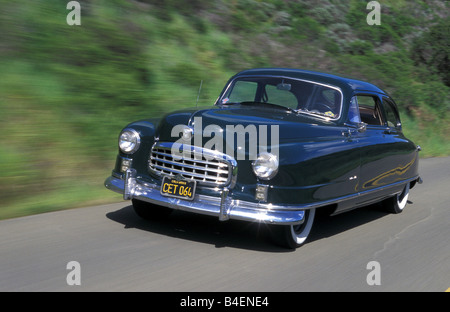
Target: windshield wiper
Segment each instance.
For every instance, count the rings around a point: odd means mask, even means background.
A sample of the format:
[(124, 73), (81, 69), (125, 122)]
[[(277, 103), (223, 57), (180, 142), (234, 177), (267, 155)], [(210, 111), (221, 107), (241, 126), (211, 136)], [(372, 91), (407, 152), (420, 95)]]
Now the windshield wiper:
[(220, 103), (219, 105), (229, 105), (242, 104), (239, 102), (228, 102), (224, 103)]

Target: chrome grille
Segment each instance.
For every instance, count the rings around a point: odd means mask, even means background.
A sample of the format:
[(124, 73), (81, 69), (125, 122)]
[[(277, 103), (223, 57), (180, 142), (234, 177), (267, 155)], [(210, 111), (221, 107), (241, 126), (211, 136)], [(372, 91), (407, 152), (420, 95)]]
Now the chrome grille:
[(180, 175), (185, 178), (197, 181), (199, 184), (219, 186), (224, 186), (230, 184), (232, 176), (233, 165), (227, 155), (215, 151), (189, 146), (185, 147), (181, 157), (172, 154), (172, 143), (159, 143), (152, 148), (149, 161), (149, 168), (152, 173), (159, 175)]

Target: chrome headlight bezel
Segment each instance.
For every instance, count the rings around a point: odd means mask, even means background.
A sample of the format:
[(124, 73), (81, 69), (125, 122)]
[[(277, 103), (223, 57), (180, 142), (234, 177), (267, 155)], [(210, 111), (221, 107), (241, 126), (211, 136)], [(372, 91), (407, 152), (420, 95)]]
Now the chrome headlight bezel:
[(118, 143), (120, 151), (126, 154), (132, 154), (136, 152), (139, 148), (140, 147), (141, 139), (139, 133), (134, 129), (130, 128), (126, 128), (121, 132), (118, 139)]
[(255, 175), (259, 178), (263, 180), (269, 180), (273, 178), (278, 172), (279, 163), (278, 158), (276, 155), (266, 152), (264, 152), (259, 154), (256, 160), (252, 162), (252, 168)]

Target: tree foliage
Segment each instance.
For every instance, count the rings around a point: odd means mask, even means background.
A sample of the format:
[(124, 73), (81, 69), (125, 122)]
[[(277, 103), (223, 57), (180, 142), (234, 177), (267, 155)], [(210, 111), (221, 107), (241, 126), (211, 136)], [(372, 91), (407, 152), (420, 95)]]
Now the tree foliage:
[(411, 53), (413, 59), (418, 66), (422, 64), (426, 66), (428, 70), (440, 76), (447, 86), (450, 86), (450, 29), (450, 19), (445, 19), (433, 26), (427, 31), (423, 33), (420, 37), (416, 39), (413, 45)]

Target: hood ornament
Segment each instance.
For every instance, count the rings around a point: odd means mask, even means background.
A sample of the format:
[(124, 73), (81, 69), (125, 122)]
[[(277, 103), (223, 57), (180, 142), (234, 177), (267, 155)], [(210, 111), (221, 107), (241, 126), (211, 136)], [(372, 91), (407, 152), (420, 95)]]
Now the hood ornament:
[(191, 127), (187, 126), (184, 126), (182, 130), (182, 139), (185, 141), (191, 141), (193, 133), (193, 129)]

